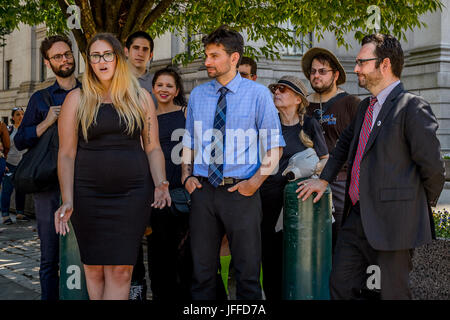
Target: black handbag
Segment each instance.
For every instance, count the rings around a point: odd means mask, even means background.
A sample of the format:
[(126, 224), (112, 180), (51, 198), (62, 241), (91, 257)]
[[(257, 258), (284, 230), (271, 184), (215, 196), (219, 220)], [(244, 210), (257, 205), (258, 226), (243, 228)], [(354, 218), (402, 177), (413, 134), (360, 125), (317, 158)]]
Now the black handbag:
[[(59, 144), (57, 123), (53, 123), (43, 134), (39, 139), (36, 145), (30, 148), (23, 156), (17, 167), (13, 177), (13, 182), (15, 189), (23, 193), (33, 193), (53, 190), (58, 188), (57, 161)], [(53, 105), (51, 99), (49, 92), (44, 88), (41, 92), (44, 100), (49, 106)]]
[(171, 207), (170, 205), (170, 210), (174, 215), (187, 214), (190, 212), (191, 202), (190, 196), (188, 192), (187, 192), (185, 188), (174, 188), (176, 189), (169, 190), (172, 202)]

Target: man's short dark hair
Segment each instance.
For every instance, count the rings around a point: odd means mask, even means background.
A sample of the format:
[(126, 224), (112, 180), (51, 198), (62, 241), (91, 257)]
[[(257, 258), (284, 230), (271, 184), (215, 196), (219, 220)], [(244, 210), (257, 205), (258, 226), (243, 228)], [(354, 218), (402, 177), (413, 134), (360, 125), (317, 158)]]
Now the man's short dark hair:
[(362, 45), (372, 43), (375, 45), (375, 49), (374, 53), (380, 60), (376, 62), (376, 67), (378, 68), (382, 60), (389, 57), (392, 68), (392, 72), (396, 77), (400, 78), (404, 63), (404, 54), (400, 42), (396, 38), (391, 35), (385, 34), (372, 34), (364, 37), (362, 41)]
[(54, 43), (59, 42), (65, 42), (69, 47), (71, 51), (72, 49), (72, 43), (70, 39), (66, 36), (62, 35), (56, 35), (45, 38), (42, 42), (40, 47), (40, 51), (43, 57), (48, 60), (49, 58), (47, 54), (49, 49), (52, 47)]
[(154, 42), (152, 38), (147, 32), (143, 31), (137, 31), (132, 34), (127, 38), (126, 43), (125, 45), (127, 49), (131, 49), (130, 48), (135, 39), (139, 38), (143, 38), (149, 41), (150, 45), (150, 52), (153, 52), (154, 46)]
[[(315, 60), (316, 60), (323, 64), (327, 61), (330, 67), (334, 72), (338, 70), (337, 66), (333, 60), (329, 55), (322, 53), (318, 53), (320, 54), (315, 55), (312, 60), (311, 62)], [(311, 69), (312, 62), (311, 65), (309, 67), (309, 72)]]
[(251, 75), (256, 75), (257, 73), (257, 65), (255, 61), (252, 58), (244, 56), (241, 60), (240, 65), (250, 65), (251, 69)]
[(238, 67), (242, 58), (243, 54), (244, 46), (244, 41), (242, 35), (236, 31), (231, 29), (227, 25), (223, 25), (208, 35), (202, 38), (202, 42), (205, 47), (210, 44), (214, 44), (218, 45), (220, 44), (224, 46), (226, 52), (230, 55), (235, 52), (239, 52), (239, 60), (237, 66)]

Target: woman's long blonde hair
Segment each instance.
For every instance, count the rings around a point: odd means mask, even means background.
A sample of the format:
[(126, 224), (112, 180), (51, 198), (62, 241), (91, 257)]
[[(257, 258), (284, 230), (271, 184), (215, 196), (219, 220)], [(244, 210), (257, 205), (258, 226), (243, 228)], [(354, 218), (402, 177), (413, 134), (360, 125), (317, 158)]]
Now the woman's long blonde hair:
[(88, 140), (88, 129), (92, 124), (96, 125), (96, 120), (99, 109), (102, 102), (102, 98), (106, 93), (101, 83), (95, 74), (89, 62), (90, 49), (93, 43), (99, 40), (107, 41), (112, 47), (115, 54), (116, 66), (110, 88), (111, 100), (120, 117), (120, 121), (125, 121), (127, 130), (126, 132), (129, 136), (137, 129), (142, 130), (145, 116), (145, 111), (144, 107), (147, 102), (146, 96), (137, 79), (132, 73), (127, 61), (121, 44), (113, 34), (107, 33), (97, 33), (90, 41), (87, 47), (86, 53), (87, 61), (85, 71), (82, 78), (82, 86), (80, 103), (77, 112), (78, 125), (80, 123), (83, 136), (86, 141)]

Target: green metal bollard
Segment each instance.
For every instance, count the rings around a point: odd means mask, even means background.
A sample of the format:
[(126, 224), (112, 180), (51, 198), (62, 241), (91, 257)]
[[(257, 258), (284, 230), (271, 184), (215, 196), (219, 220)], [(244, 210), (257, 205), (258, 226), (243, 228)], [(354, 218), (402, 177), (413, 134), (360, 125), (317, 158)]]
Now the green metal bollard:
[(329, 276), (331, 271), (332, 257), (332, 198), (329, 186), (318, 203), (313, 204), (314, 193), (305, 201), (298, 199), (295, 191), (298, 187), (297, 183), (306, 179), (299, 179), (287, 184), (284, 191), (283, 251), (283, 300), (329, 300)]
[(89, 297), (86, 285), (86, 281), (83, 266), (80, 259), (79, 249), (73, 227), (69, 219), (69, 227), (70, 231), (64, 236), (60, 236), (60, 281), (59, 290), (60, 300), (89, 300)]

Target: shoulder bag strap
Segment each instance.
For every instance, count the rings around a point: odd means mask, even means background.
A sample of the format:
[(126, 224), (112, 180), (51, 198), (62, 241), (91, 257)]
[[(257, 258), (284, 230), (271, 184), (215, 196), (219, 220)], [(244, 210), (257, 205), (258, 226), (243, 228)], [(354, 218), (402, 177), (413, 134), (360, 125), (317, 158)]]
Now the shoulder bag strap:
[[(41, 96), (44, 101), (49, 108), (54, 105), (54, 103), (51, 95), (47, 88), (42, 90), (41, 91)], [(51, 126), (57, 126), (57, 121)]]

